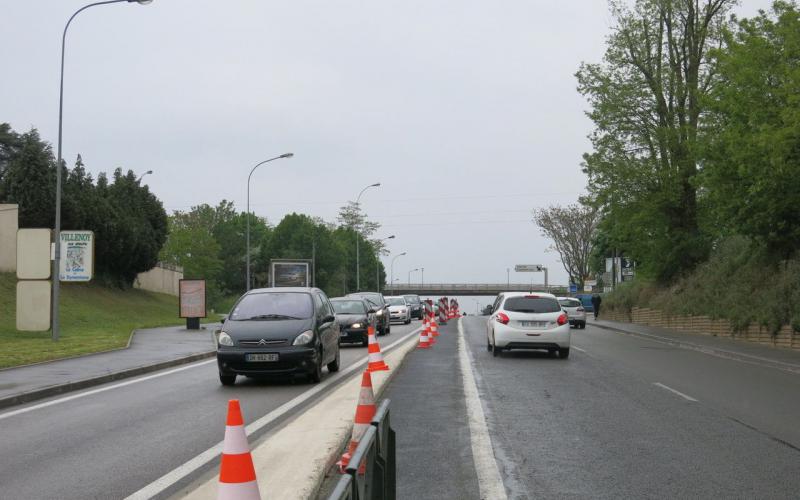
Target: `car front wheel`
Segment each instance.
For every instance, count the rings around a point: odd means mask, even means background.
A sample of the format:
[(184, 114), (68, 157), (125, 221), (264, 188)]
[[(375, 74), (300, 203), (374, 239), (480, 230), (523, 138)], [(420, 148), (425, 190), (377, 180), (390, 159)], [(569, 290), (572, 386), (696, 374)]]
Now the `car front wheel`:
[(231, 386), (235, 384), (236, 379), (237, 375), (235, 374), (229, 375), (221, 373), (219, 373), (219, 378), (222, 385), (227, 386)]
[(319, 383), (322, 379), (322, 355), (323, 354), (319, 353), (317, 361), (313, 370), (309, 374), (309, 378), (311, 382), (315, 384)]

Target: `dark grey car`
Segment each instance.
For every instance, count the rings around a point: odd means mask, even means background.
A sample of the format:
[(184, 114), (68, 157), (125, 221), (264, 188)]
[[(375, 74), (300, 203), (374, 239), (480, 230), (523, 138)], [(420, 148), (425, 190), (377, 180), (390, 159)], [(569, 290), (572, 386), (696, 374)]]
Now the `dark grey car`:
[(340, 366), (339, 339), (340, 335), (333, 308), (324, 292), (316, 288), (281, 288), (253, 289), (242, 296), (234, 305), (219, 334), (217, 356), (220, 380), (223, 385), (233, 385), (237, 375), (253, 376), (306, 374), (315, 383), (321, 381), (323, 364), (332, 372), (338, 371)]

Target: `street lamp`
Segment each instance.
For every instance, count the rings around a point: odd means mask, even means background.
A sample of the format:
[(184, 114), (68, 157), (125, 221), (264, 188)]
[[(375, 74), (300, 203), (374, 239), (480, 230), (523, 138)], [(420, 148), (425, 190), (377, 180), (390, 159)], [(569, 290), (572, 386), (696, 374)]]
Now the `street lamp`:
[(421, 270), (421, 287), (424, 287), (424, 267), (422, 267)]
[[(359, 246), (359, 241), (361, 232), (357, 227), (356, 248), (356, 281), (356, 291), (360, 291), (360, 269)], [(356, 207), (359, 207), (360, 199), (364, 192), (368, 189), (372, 187), (378, 187), (381, 185), (379, 182), (367, 186), (362, 189), (358, 196), (356, 200)]]
[(391, 280), (390, 284), (391, 284), (392, 295), (394, 295), (394, 282), (395, 280), (393, 274), (393, 268), (395, 260), (400, 257), (406, 255), (406, 252), (402, 252), (393, 258), (391, 262), (391, 267), (390, 265), (391, 270), (390, 277), (391, 275)]
[(137, 183), (140, 183), (143, 177), (144, 177), (147, 175), (153, 174), (153, 172), (152, 170), (148, 170), (142, 174), (137, 178)]
[(411, 270), (408, 273), (408, 283), (409, 287), (411, 283), (411, 277), (410, 279), (411, 273), (421, 270), (418, 268)]
[(58, 130), (56, 188), (54, 236), (54, 250), (52, 274), (52, 316), (51, 320), (52, 340), (56, 341), (59, 337), (59, 329), (60, 257), (61, 204), (62, 182), (62, 136), (64, 80), (65, 44), (68, 29), (73, 19), (81, 12), (91, 7), (108, 4), (125, 2), (130, 3), (139, 3), (144, 5), (149, 3), (153, 0), (106, 0), (85, 5), (73, 13), (67, 22), (62, 33), (59, 97)]
[(510, 289), (510, 268), (507, 268), (507, 289)]
[(260, 166), (264, 164), (278, 159), (289, 158), (293, 158), (293, 153), (286, 153), (263, 161), (255, 165), (251, 170), (248, 176), (247, 185), (247, 206), (246, 229), (246, 291), (249, 291), (251, 287), (250, 272), (250, 220), (251, 216), (250, 211), (250, 182), (253, 172)]
[[(380, 263), (380, 252), (376, 250), (376, 291), (380, 293), (380, 281), (379, 277)], [(394, 239), (396, 235), (390, 235), (390, 236), (377, 240), (380, 241), (384, 241)]]

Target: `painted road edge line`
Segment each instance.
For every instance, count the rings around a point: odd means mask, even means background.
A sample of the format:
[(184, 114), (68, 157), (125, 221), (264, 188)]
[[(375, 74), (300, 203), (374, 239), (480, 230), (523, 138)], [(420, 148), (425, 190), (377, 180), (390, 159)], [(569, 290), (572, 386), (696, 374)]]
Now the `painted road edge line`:
[(657, 386), (673, 393), (689, 401), (693, 402), (697, 402), (698, 400), (687, 395), (683, 393), (658, 382), (656, 382), (652, 384), (656, 386)]
[(573, 344), (571, 347), (576, 350), (583, 353), (587, 353), (587, 351), (583, 349), (578, 347)]
[(469, 426), (471, 450), (479, 488), (480, 498), (485, 499), (507, 499), (507, 495), (494, 454), (486, 420), (471, 365), (470, 361), (469, 348), (466, 342), (461, 317), (458, 321), (458, 351)]
[[(223, 442), (220, 442), (181, 465), (125, 498), (125, 500), (143, 500), (155, 497), (219, 456), (222, 450)], [(246, 426), (246, 433), (248, 437), (289, 412), (324, 390), (341, 379), (362, 368), (368, 357), (364, 356), (362, 360), (355, 362), (346, 368), (327, 378), (322, 382), (268, 413)], [(381, 351), (387, 351), (407, 340), (411, 337), (418, 334), (421, 328), (418, 328), (385, 347)]]
[(173, 374), (179, 372), (211, 363), (216, 363), (216, 359), (211, 359), (189, 364), (181, 367), (130, 380), (72, 395), (63, 397), (46, 402), (0, 414), (0, 420), (39, 409), (44, 408), (77, 399), (138, 383), (156, 378)]

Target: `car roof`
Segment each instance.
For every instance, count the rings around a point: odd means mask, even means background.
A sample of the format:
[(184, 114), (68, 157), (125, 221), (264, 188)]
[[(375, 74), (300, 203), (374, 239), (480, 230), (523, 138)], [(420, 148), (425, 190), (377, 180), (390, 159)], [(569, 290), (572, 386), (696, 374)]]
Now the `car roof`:
[(322, 290), (318, 288), (310, 287), (269, 287), (265, 288), (252, 289), (246, 293), (248, 294), (261, 293), (288, 292), (298, 292), (307, 293), (318, 292), (322, 292)]
[(359, 301), (363, 302), (366, 300), (360, 297), (350, 296), (346, 296), (344, 297), (336, 297), (329, 299), (332, 301)]
[(556, 297), (557, 300), (565, 300), (569, 299), (573, 300), (580, 301), (580, 299), (575, 297), (565, 297), (561, 296), (563, 297)]
[(556, 296), (552, 294), (544, 292), (503, 292), (501, 295), (505, 298), (518, 297), (522, 297), (534, 295), (541, 298), (552, 298), (557, 300)]

